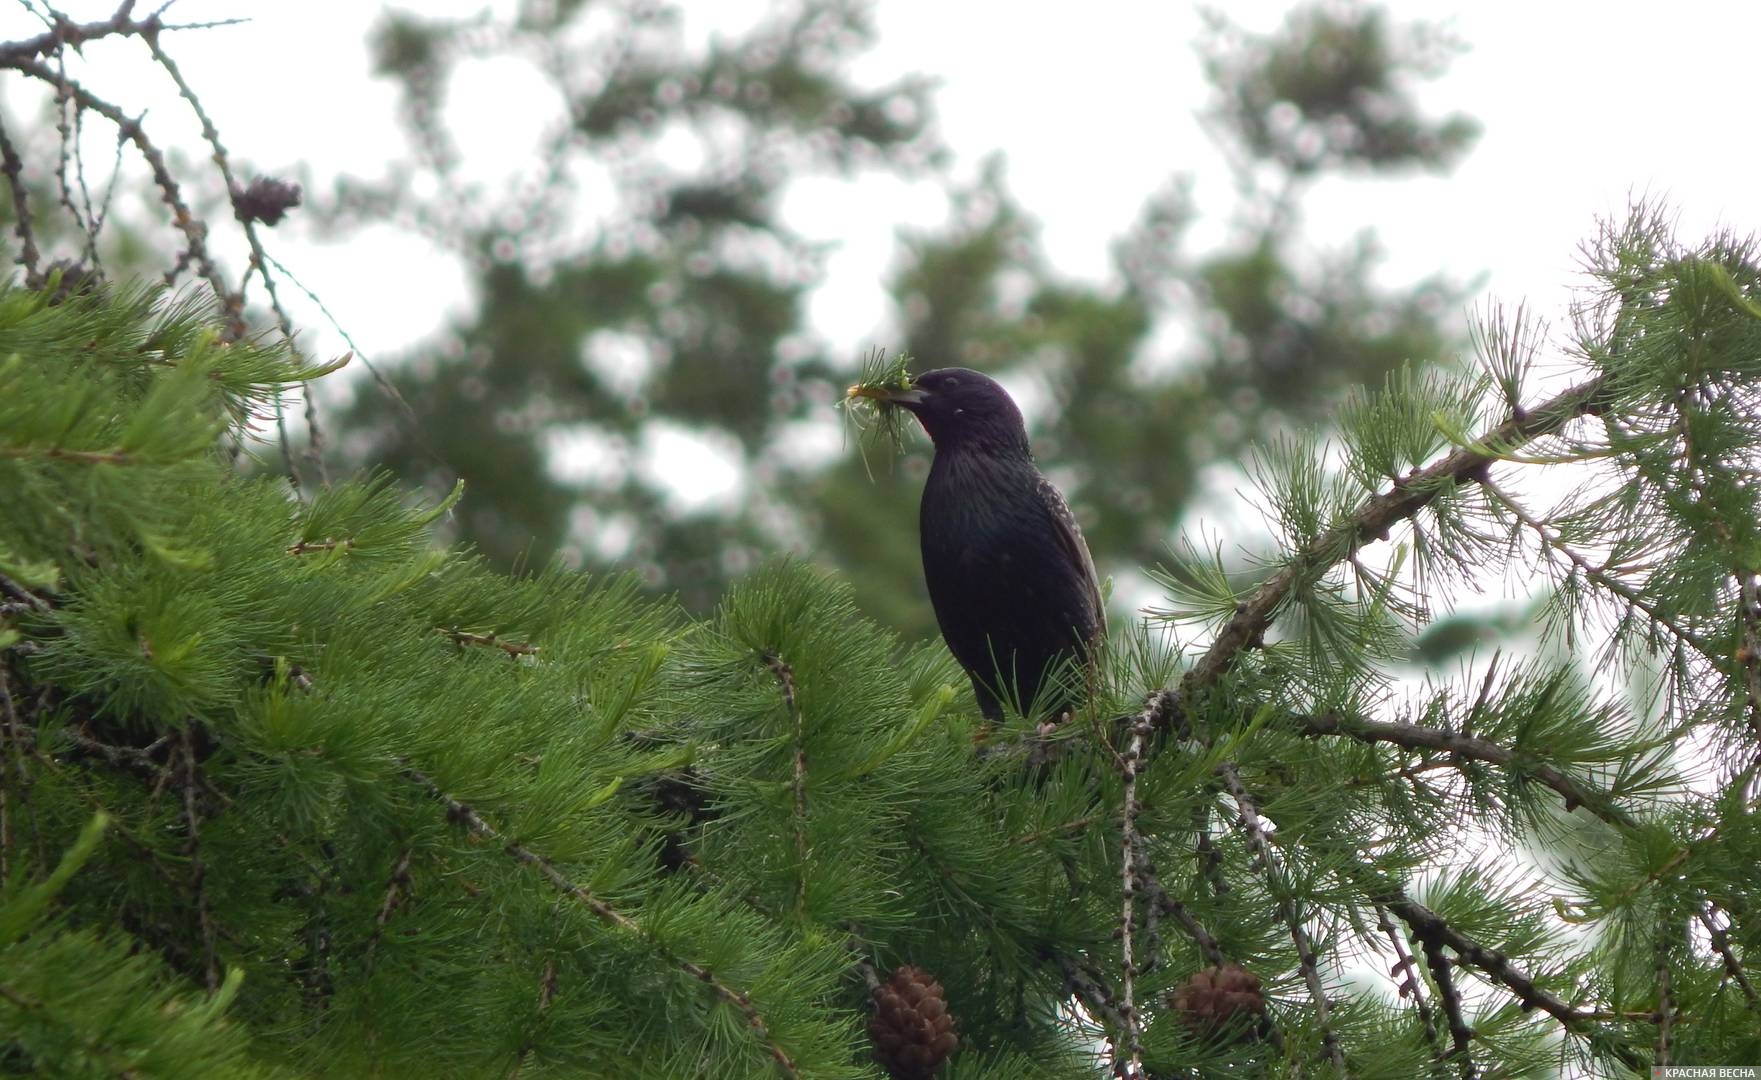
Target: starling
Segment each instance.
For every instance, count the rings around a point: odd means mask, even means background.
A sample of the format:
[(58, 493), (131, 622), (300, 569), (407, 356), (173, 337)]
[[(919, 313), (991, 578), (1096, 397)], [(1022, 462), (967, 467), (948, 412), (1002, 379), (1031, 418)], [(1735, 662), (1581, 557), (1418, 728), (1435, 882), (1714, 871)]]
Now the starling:
[(1005, 390), (991, 378), (965, 368), (926, 371), (903, 386), (853, 386), (849, 393), (904, 408), (916, 416), (934, 443), (934, 459), (921, 500), (920, 539), (926, 585), (946, 644), (971, 678), (981, 711), (991, 722), (1002, 719), (1002, 703), (1055, 716), (1079, 702), (1082, 688), (1068, 685), (1042, 686), (1048, 677), (1083, 670), (1105, 633), (1104, 611), (1092, 558), (1064, 498), (1034, 464), (1020, 412)]

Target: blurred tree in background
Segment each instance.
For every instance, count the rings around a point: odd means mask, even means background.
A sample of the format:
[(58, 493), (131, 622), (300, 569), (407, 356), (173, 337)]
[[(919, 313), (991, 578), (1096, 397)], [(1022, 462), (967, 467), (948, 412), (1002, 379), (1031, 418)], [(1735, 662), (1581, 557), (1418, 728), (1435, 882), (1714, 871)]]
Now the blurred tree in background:
[[(357, 457), (442, 492), (458, 477), (471, 487), (459, 534), (498, 563), (542, 562), (560, 550), (571, 562), (642, 567), (647, 581), (702, 609), (762, 551), (796, 547), (851, 573), (861, 608), (914, 635), (930, 628), (918, 581), (914, 502), (927, 455), (868, 473), (854, 454), (805, 466), (779, 449), (801, 420), (825, 422), (868, 342), (819, 342), (805, 325), (803, 301), (818, 275), (817, 247), (778, 222), (779, 195), (794, 176), (873, 169), (945, 178), (952, 210), (945, 229), (906, 236), (893, 283), (901, 348), (923, 367), (965, 364), (1050, 391), (1033, 432), (1043, 465), (1063, 483), (1107, 572), (1160, 561), (1205, 463), (1232, 458), (1257, 433), (1324, 416), (1342, 391), (1411, 359), (1446, 356), (1461, 292), (1442, 278), (1391, 291), (1372, 282), (1378, 252), (1368, 232), (1348, 251), (1316, 253), (1302, 241), (1301, 197), (1322, 177), (1448, 168), (1474, 140), (1470, 120), (1421, 116), (1410, 93), (1447, 60), (1453, 45), (1428, 29), (1395, 27), (1379, 9), (1329, 5), (1300, 9), (1275, 33), (1259, 37), (1213, 19), (1199, 51), (1215, 93), (1203, 115), (1233, 166), (1240, 196), (1223, 246), (1195, 254), (1184, 237), (1195, 210), (1185, 178), (1174, 178), (1117, 247), (1118, 285), (1066, 280), (1039, 250), (1031, 211), (1010, 196), (998, 161), (970, 185), (948, 180), (923, 79), (863, 90), (846, 72), (873, 32), (861, 3), (804, 1), (738, 39), (690, 49), (673, 5), (527, 5), (508, 23), (389, 16), (378, 33), (380, 71), (398, 82), (416, 155), (379, 187), (345, 186), (334, 212), (341, 225), (377, 218), (410, 223), (460, 249), (476, 275), (477, 308), (392, 376), (414, 415), (365, 392), (337, 419)], [(547, 144), (539, 179), (499, 193), (465, 182), (441, 117), (450, 79), (464, 62), (519, 57), (541, 69), (566, 106), (567, 122)], [(740, 462), (745, 480), (737, 503), (681, 516), (669, 503), (668, 478), (638, 464), (658, 436), (691, 430)], [(583, 177), (605, 170), (616, 208), (598, 205)], [(673, 166), (682, 137), (701, 151), (697, 168)], [(559, 473), (559, 446), (591, 467)]]
[[(394, 376), (415, 417), (364, 394), (342, 418), (371, 462), (439, 488), (463, 477), (474, 494), (458, 525), (464, 537), (497, 562), (544, 561), (563, 548), (583, 561), (642, 567), (647, 580), (702, 607), (775, 536), (762, 494), (727, 513), (682, 519), (668, 509), (667, 481), (638, 467), (645, 448), (665, 430), (692, 429), (752, 464), (760, 461), (782, 425), (811, 408), (799, 382), (826, 378), (834, 366), (804, 332), (803, 299), (817, 277), (818, 249), (778, 223), (776, 204), (784, 183), (803, 172), (873, 168), (907, 172), (928, 169), (939, 151), (928, 129), (927, 83), (911, 77), (872, 92), (850, 84), (842, 69), (872, 34), (862, 4), (801, 3), (741, 38), (691, 52), (682, 41), (679, 10), (663, 5), (526, 4), (508, 24), (390, 15), (378, 31), (379, 71), (398, 82), (417, 156), (381, 187), (345, 186), (338, 211), (343, 224), (381, 216), (411, 222), (459, 249), (471, 261), (479, 297), (477, 311)], [(548, 143), (540, 180), (511, 193), (480, 190), (464, 180), (440, 116), (450, 76), (467, 60), (520, 56), (542, 70), (566, 107), (565, 127)], [(557, 439), (585, 440), (603, 468), (582, 484), (564, 481), (551, 469)], [(670, 166), (667, 149), (682, 139), (702, 154), (697, 169)], [(583, 185), (603, 181), (616, 206), (594, 205)]]

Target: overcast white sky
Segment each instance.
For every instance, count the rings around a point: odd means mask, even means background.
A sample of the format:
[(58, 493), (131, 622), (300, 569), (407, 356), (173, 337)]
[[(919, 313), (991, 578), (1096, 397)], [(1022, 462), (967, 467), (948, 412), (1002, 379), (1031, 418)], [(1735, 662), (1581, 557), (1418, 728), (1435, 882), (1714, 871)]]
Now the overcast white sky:
[[(1466, 277), (1485, 272), (1490, 293), (1555, 307), (1595, 215), (1617, 212), (1632, 190), (1666, 195), (1690, 235), (1722, 223), (1744, 231), (1761, 228), (1761, 148), (1752, 121), (1761, 4), (1691, 0), (1671, 4), (1396, 0), (1388, 6), (1397, 17), (1442, 20), (1472, 47), (1425, 96), (1438, 107), (1464, 110), (1484, 123), (1484, 138), (1453, 176), (1323, 186), (1308, 205), (1315, 233), (1339, 240), (1374, 226), (1390, 254), (1390, 277), (1416, 277), (1442, 268)], [(859, 63), (860, 75), (877, 81), (915, 70), (941, 79), (937, 103), (943, 130), (966, 170), (995, 149), (1007, 154), (1009, 183), (1040, 220), (1052, 263), (1074, 276), (1106, 278), (1109, 243), (1134, 219), (1145, 197), (1179, 170), (1196, 174), (1201, 205), (1220, 217), (1230, 205), (1229, 179), (1192, 118), (1205, 96), (1190, 43), (1198, 22), (1192, 6), (1151, 1), (1089, 0), (1077, 7), (986, 0), (879, 0), (880, 45)], [(364, 34), (380, 6), (363, 0), (181, 0), (172, 19), (246, 16), (249, 24), (166, 39), (238, 157), (269, 171), (305, 165), (320, 185), (338, 172), (374, 174), (398, 140), (389, 88), (368, 79)], [(836, 183), (812, 182), (786, 204), (795, 223), (810, 234), (843, 241), (813, 314), (833, 346), (855, 354), (882, 326), (886, 312), (880, 290), (898, 225), (933, 223), (943, 207), (929, 187), (872, 180), (855, 200)], [(419, 261), (414, 243), (312, 251), (284, 229), (279, 254), (321, 293), (367, 348), (381, 352), (420, 339), (461, 296), (459, 276)], [(467, 153), (481, 161), (517, 162), (546, 117), (542, 97), (504, 68), (485, 71), (461, 90)], [(687, 16), (699, 34), (743, 24), (769, 8), (765, 0), (686, 0)], [(147, 127), (174, 142), (193, 133), (176, 103), (160, 96)], [(1253, 0), (1226, 5), (1231, 17), (1260, 28), (1274, 24), (1288, 3)], [(478, 0), (430, 0), (402, 6), (429, 13), (468, 14), (494, 5)], [(36, 31), (28, 12), (12, 6), (0, 14), (0, 32), (9, 38)], [(126, 69), (130, 101), (165, 81), (143, 65)], [(420, 272), (421, 287), (389, 292), (388, 258)], [(64, 4), (81, 18), (108, 14), (114, 3)]]
[[(1483, 295), (1559, 314), (1575, 279), (1576, 251), (1599, 215), (1619, 214), (1632, 192), (1668, 198), (1689, 237), (1722, 225), (1744, 232), (1761, 230), (1761, 147), (1752, 122), (1761, 4), (1687, 0), (1666, 6), (1631, 3), (1392, 0), (1396, 18), (1440, 20), (1471, 47), (1423, 96), (1435, 111), (1463, 110), (1483, 123), (1482, 140), (1452, 176), (1326, 183), (1306, 203), (1310, 234), (1329, 244), (1374, 227), (1388, 253), (1387, 280), (1411, 280), (1440, 270), (1483, 282)], [(1070, 276), (1107, 280), (1110, 245), (1172, 174), (1192, 173), (1202, 216), (1194, 241), (1216, 241), (1232, 202), (1230, 178), (1193, 117), (1206, 98), (1192, 44), (1199, 21), (1193, 6), (1142, 0), (1089, 0), (1077, 6), (982, 0), (878, 0), (879, 45), (857, 64), (859, 77), (878, 83), (912, 71), (937, 77), (940, 126), (968, 176), (990, 152), (1006, 154), (1008, 183), (1039, 221), (1051, 263)], [(365, 35), (381, 6), (364, 0), (182, 0), (169, 13), (174, 21), (247, 16), (248, 24), (166, 38), (238, 160), (268, 173), (303, 174), (320, 190), (339, 172), (374, 176), (401, 145), (389, 86), (369, 79)], [(273, 252), (319, 294), (370, 357), (383, 358), (423, 339), (469, 302), (462, 269), (414, 237), (386, 228), (328, 246), (304, 238), (297, 217), (273, 233)], [(804, 180), (783, 203), (787, 217), (805, 235), (837, 243), (810, 313), (833, 354), (857, 358), (869, 345), (890, 343), (884, 290), (899, 227), (934, 225), (946, 208), (934, 186), (868, 178), (855, 193), (844, 180)], [(452, 120), (474, 174), (485, 180), (518, 173), (556, 112), (544, 85), (517, 64), (466, 69), (454, 87)], [(157, 140), (202, 154), (194, 124), (137, 42), (90, 45), (93, 86), (129, 106), (150, 103), (146, 127)], [(748, 24), (770, 8), (769, 0), (686, 0), (688, 32), (699, 37)], [(291, 303), (314, 352), (336, 355), (346, 348), (303, 299)], [(1255, 29), (1271, 28), (1291, 3), (1247, 0), (1226, 5), (1231, 17)], [(401, 5), (427, 14), (468, 15), (506, 0), (429, 0)], [(0, 9), (0, 33), (10, 40), (41, 29), (22, 5)], [(108, 16), (115, 0), (62, 5), (78, 19)], [(729, 470), (691, 469), (711, 499)]]

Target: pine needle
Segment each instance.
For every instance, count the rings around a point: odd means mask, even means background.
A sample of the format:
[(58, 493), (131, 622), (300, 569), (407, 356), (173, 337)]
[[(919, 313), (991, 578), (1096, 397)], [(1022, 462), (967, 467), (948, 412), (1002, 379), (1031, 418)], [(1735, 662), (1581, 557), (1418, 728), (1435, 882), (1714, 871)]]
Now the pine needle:
[(868, 396), (869, 391), (907, 389), (913, 384), (909, 370), (911, 358), (907, 353), (899, 353), (889, 359), (885, 349), (877, 346), (866, 355), (858, 380), (849, 387), (840, 405), (844, 415), (847, 436), (852, 427), (856, 432), (858, 450), (869, 478), (874, 480), (866, 449), (871, 443), (885, 449), (890, 461), (904, 451), (911, 417), (904, 408), (882, 397)]

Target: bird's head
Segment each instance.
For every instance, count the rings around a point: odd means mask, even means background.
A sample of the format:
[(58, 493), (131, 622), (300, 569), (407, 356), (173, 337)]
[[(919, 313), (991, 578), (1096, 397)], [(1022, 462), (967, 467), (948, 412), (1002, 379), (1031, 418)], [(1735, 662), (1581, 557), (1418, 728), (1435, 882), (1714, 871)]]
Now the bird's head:
[(945, 368), (924, 372), (903, 384), (883, 386), (861, 385), (849, 387), (848, 396), (869, 398), (885, 406), (904, 408), (915, 415), (940, 451), (980, 447), (1028, 452), (1028, 444), (1022, 414), (1001, 384), (983, 374), (966, 368)]

